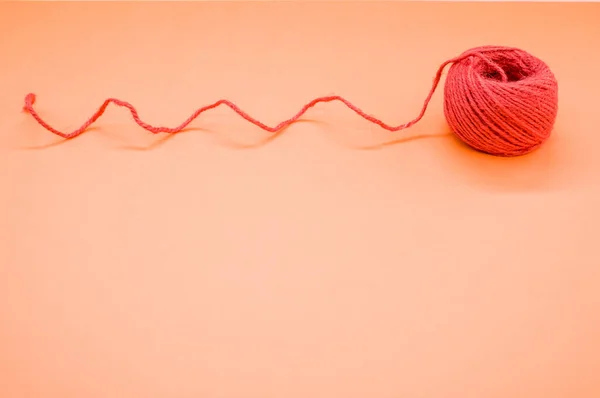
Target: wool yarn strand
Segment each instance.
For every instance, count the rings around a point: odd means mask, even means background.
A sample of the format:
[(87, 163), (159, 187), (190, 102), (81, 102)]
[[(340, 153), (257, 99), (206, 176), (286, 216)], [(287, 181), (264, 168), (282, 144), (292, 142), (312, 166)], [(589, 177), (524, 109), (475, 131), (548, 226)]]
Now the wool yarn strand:
[(42, 119), (33, 106), (36, 100), (35, 94), (31, 93), (25, 97), (24, 111), (28, 113), (45, 129), (65, 139), (74, 138), (82, 134), (103, 115), (110, 103), (128, 109), (134, 121), (142, 128), (154, 134), (163, 133), (173, 134), (181, 131), (203, 113), (223, 105), (228, 107), (245, 120), (269, 133), (275, 133), (293, 124), (311, 108), (320, 103), (340, 102), (366, 120), (392, 132), (406, 129), (421, 121), (440, 82), (444, 69), (450, 65), (444, 90), (444, 114), (451, 129), (459, 138), (474, 149), (497, 156), (516, 156), (530, 152), (538, 147), (549, 137), (556, 118), (558, 107), (558, 87), (554, 75), (543, 61), (521, 49), (498, 46), (484, 46), (471, 49), (456, 57), (443, 62), (438, 68), (429, 91), (417, 116), (409, 122), (398, 125), (390, 125), (362, 110), (340, 95), (318, 97), (307, 103), (293, 116), (274, 126), (270, 126), (251, 116), (230, 100), (222, 99), (198, 109), (177, 127), (152, 126), (142, 120), (133, 104), (114, 98), (107, 98), (94, 114), (77, 129), (68, 133), (58, 130)]

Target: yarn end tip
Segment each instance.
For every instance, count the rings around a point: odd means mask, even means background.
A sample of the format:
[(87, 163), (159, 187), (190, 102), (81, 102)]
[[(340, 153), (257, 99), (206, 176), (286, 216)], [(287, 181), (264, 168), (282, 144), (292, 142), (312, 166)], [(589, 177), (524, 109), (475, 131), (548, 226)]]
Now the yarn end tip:
[(32, 106), (35, 102), (36, 98), (35, 94), (31, 93), (29, 93), (25, 98), (25, 103), (23, 109), (23, 111), (28, 112), (28, 108)]

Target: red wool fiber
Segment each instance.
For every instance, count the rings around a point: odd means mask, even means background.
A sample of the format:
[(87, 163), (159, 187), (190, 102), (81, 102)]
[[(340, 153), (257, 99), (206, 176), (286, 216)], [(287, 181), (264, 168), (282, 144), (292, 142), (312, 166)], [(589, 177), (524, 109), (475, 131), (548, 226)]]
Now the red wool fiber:
[(536, 149), (548, 139), (554, 125), (558, 108), (558, 86), (554, 75), (543, 61), (521, 49), (498, 46), (483, 46), (468, 50), (456, 57), (446, 61), (439, 66), (431, 88), (417, 117), (407, 123), (395, 126), (387, 124), (377, 118), (366, 113), (341, 96), (329, 96), (316, 98), (305, 105), (292, 117), (272, 127), (250, 116), (231, 101), (223, 99), (198, 109), (187, 119), (178, 126), (172, 128), (152, 126), (141, 120), (137, 111), (130, 103), (113, 98), (106, 99), (97, 111), (79, 128), (69, 133), (61, 132), (45, 122), (33, 108), (36, 97), (31, 93), (26, 96), (24, 108), (37, 122), (50, 132), (67, 139), (79, 136), (104, 113), (110, 103), (129, 109), (134, 121), (142, 128), (152, 133), (176, 133), (184, 129), (195, 119), (204, 112), (222, 105), (227, 106), (244, 119), (264, 130), (273, 133), (282, 130), (295, 122), (307, 111), (319, 103), (337, 101), (341, 102), (360, 116), (386, 130), (393, 132), (406, 129), (421, 120), (447, 66), (451, 65), (448, 71), (444, 91), (444, 113), (451, 130), (465, 143), (476, 150), (498, 156), (516, 156), (528, 153)]

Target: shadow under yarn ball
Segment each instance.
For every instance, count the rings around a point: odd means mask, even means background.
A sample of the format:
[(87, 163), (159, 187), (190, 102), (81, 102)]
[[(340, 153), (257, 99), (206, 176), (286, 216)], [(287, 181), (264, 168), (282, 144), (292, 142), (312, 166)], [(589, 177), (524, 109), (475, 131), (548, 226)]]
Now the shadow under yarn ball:
[(550, 69), (542, 60), (520, 49), (495, 46), (483, 46), (468, 50), (453, 60), (447, 76), (444, 92), (444, 112), (450, 128), (463, 142), (477, 150), (497, 156), (516, 156), (528, 153), (536, 149), (548, 139), (554, 126), (558, 108), (558, 85), (555, 77)]

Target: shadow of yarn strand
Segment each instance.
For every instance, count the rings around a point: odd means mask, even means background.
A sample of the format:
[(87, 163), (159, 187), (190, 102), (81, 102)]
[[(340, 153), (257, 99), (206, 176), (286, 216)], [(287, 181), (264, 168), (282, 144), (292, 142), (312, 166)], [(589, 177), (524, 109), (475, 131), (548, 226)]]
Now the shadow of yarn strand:
[[(59, 146), (63, 145), (72, 140), (74, 140), (80, 136), (70, 138), (60, 138), (57, 140), (48, 143), (36, 145), (28, 145), (20, 146), (19, 149), (26, 150), (39, 150), (48, 149)], [(87, 129), (86, 132), (98, 131), (101, 130), (100, 127), (92, 126)]]
[[(311, 119), (299, 119), (293, 123), (273, 133), (267, 135), (254, 142), (248, 143), (243, 143), (228, 139), (224, 139), (220, 140), (220, 144), (232, 149), (243, 150), (260, 148), (272, 143), (283, 136), (287, 132), (289, 128), (296, 124), (307, 123), (322, 125), (329, 125), (329, 123), (323, 121)], [(351, 144), (346, 141), (336, 139), (337, 143), (350, 149), (369, 151), (378, 150), (408, 142), (430, 138), (446, 138), (452, 135), (451, 131), (442, 134), (436, 133), (429, 133), (398, 137), (373, 144)], [(178, 135), (193, 132), (211, 133), (212, 131), (208, 129), (197, 127), (188, 127), (176, 133), (168, 133), (146, 145), (132, 145), (130, 144), (118, 146), (118, 149), (132, 151), (150, 151), (159, 149), (178, 136)], [(79, 138), (85, 134), (70, 138), (63, 138), (49, 143), (37, 145), (22, 146), (21, 149), (28, 150), (38, 150), (47, 149), (60, 146), (72, 140)], [(101, 127), (91, 126), (86, 130), (86, 134), (95, 131), (101, 131)]]

